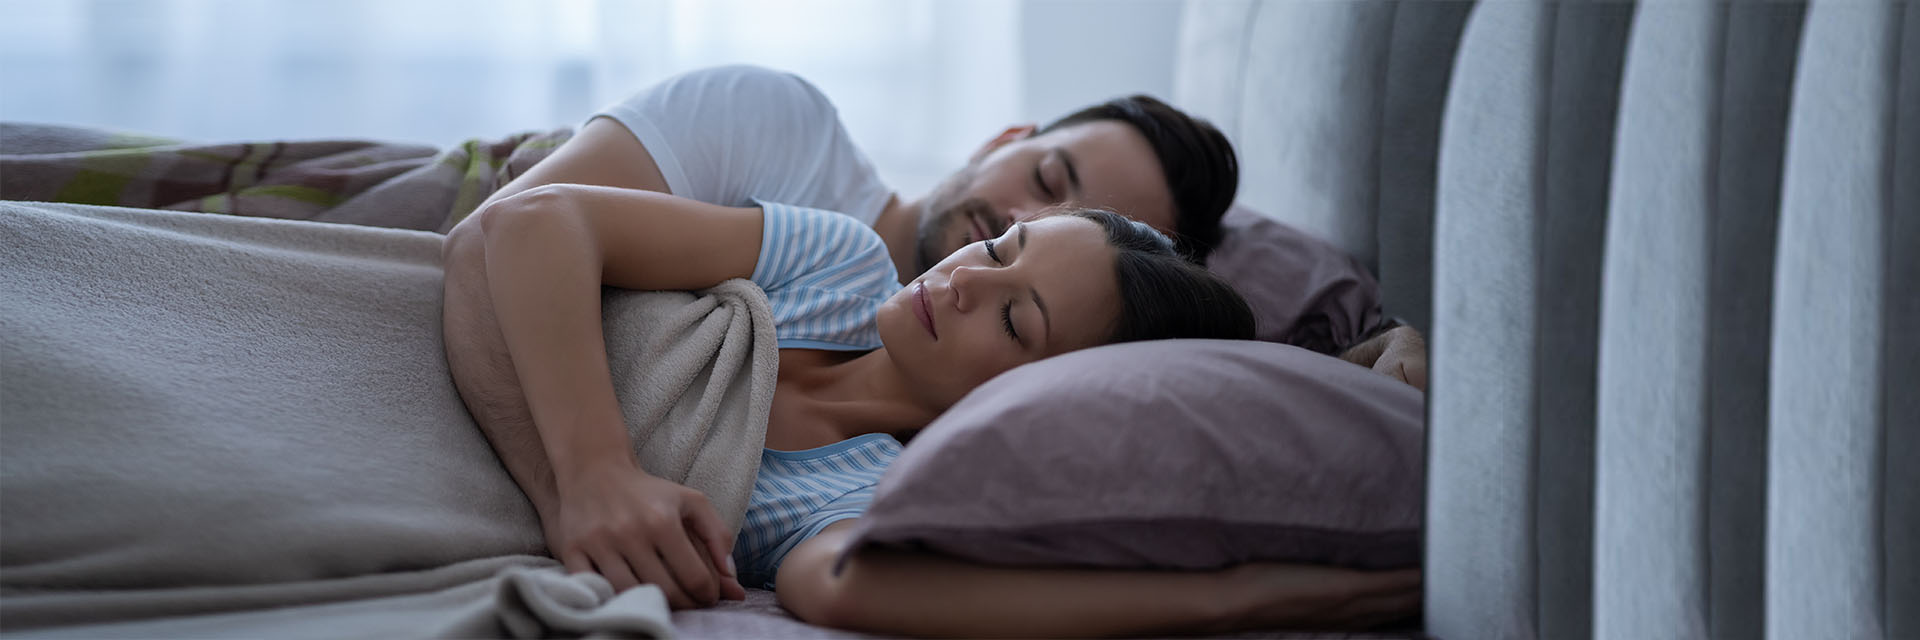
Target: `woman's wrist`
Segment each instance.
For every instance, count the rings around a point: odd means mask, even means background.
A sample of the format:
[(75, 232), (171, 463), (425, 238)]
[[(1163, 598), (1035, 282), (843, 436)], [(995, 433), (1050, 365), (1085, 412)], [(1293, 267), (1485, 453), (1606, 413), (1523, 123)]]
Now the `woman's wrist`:
[(627, 445), (612, 446), (608, 443), (578, 447), (566, 454), (555, 456), (554, 465), (555, 490), (557, 495), (563, 496), (582, 487), (600, 483), (606, 478), (628, 476), (635, 473), (644, 473)]

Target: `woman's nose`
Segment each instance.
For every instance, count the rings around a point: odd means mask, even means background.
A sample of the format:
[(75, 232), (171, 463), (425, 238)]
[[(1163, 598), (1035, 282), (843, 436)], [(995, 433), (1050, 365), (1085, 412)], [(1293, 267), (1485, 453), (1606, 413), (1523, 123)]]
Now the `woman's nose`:
[(962, 312), (968, 311), (982, 295), (986, 295), (985, 290), (989, 286), (990, 270), (982, 267), (972, 266), (955, 267), (949, 278), (949, 286), (953, 293), (955, 309)]

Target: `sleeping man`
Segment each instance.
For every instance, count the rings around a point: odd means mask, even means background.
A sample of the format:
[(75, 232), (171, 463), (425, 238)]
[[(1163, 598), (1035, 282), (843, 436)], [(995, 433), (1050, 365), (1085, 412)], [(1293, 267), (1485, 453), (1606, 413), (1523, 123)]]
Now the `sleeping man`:
[(1239, 178), (1233, 148), (1217, 128), (1145, 95), (1120, 98), (1076, 112), (1043, 127), (1016, 125), (999, 132), (931, 193), (908, 200), (887, 187), (847, 133), (833, 105), (812, 85), (792, 74), (751, 66), (726, 66), (695, 71), (671, 78), (597, 114), (561, 148), (494, 194), (489, 202), (541, 184), (574, 183), (650, 190), (724, 206), (745, 206), (761, 200), (838, 212), (871, 227), (882, 237), (903, 283), (968, 243), (997, 236), (1007, 227), (1058, 204), (1107, 209), (1144, 222), (1175, 239), (1182, 252), (1199, 263), (1219, 237), (1221, 217), (1233, 200)]
[[(807, 414), (782, 411), (779, 398), (805, 395), (800, 369), (864, 362), (889, 352), (871, 327), (886, 304), (921, 312), (923, 327), (899, 335), (938, 338), (973, 320), (948, 320), (946, 307), (979, 319), (980, 339), (1020, 354), (982, 373), (1065, 350), (1061, 298), (1052, 313), (1022, 278), (1055, 278), (1086, 265), (1071, 261), (1047, 268), (1022, 262), (1032, 232), (1087, 234), (1093, 227), (1047, 217), (1064, 206), (1122, 212), (1104, 224), (1110, 237), (1134, 226), (1150, 250), (1197, 260), (1212, 246), (1238, 179), (1233, 152), (1220, 132), (1144, 95), (1104, 103), (1047, 126), (1008, 127), (928, 196), (906, 201), (886, 188), (846, 134), (824, 96), (796, 76), (750, 67), (726, 67), (680, 75), (600, 114), (562, 147), (503, 188), (451, 232), (446, 245), (445, 341), (454, 379), (475, 419), (540, 511), (552, 553), (574, 570), (596, 570), (621, 589), (655, 583), (678, 609), (741, 596), (740, 578), (752, 575), (756, 586), (803, 587), (781, 600), (810, 621), (899, 633), (981, 635), (1103, 635), (1266, 624), (1363, 625), (1401, 617), (1418, 601), (1408, 576), (1277, 566), (1188, 575), (996, 570), (928, 557), (896, 557), (849, 573), (896, 586), (844, 600), (821, 595), (856, 588), (824, 569), (899, 444), (883, 433), (859, 439), (865, 466), (835, 467), (834, 483), (769, 483), (764, 487), (839, 487), (820, 495), (755, 495), (739, 540), (728, 538), (699, 494), (634, 468), (591, 474), (548, 454), (574, 441), (572, 424), (606, 405), (605, 362), (580, 349), (598, 328), (547, 326), (559, 309), (545, 300), (562, 282), (532, 280), (578, 257), (586, 261), (566, 273), (628, 278), (649, 288), (698, 288), (728, 277), (762, 276), (763, 261), (842, 260), (888, 282), (824, 273), (789, 304), (813, 338), (782, 338), (781, 377), (768, 441), (769, 455), (834, 456), (882, 414), (853, 417), (863, 427), (810, 429)], [(1316, 608), (1297, 599), (1304, 585), (1382, 597), (1367, 608)], [(939, 358), (953, 376), (990, 352), (971, 347)], [(919, 593), (901, 590), (890, 574), (942, 576)], [(1171, 333), (1157, 337), (1251, 337), (1251, 318), (1229, 333)], [(1191, 606), (1152, 608), (1170, 592), (1194, 595)], [(1232, 594), (1249, 608), (1230, 610), (1205, 594)], [(1183, 302), (1172, 305), (1204, 319), (1226, 317)], [(719, 265), (696, 278), (673, 275), (709, 261)], [(1216, 282), (1201, 269), (1169, 267), (1201, 282)], [(593, 432), (619, 435), (602, 414)], [(755, 517), (762, 505), (781, 505), (779, 516)], [(567, 344), (568, 358), (535, 347)], [(567, 394), (589, 392), (596, 402), (569, 402)], [(1101, 615), (1126, 601), (1130, 616)], [(620, 450), (618, 437), (587, 450)], [(596, 479), (560, 487), (561, 477)], [(630, 258), (645, 269), (612, 266)], [(598, 318), (583, 305), (572, 316)], [(828, 339), (843, 332), (862, 340)]]

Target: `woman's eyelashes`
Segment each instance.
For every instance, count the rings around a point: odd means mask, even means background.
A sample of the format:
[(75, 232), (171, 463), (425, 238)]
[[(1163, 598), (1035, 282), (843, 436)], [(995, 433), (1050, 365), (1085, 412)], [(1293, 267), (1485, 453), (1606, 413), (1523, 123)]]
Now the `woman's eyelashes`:
[(1006, 333), (1017, 343), (1021, 341), (1011, 319), (1011, 309), (1014, 304), (1010, 301), (1003, 305), (1001, 314)]
[[(1001, 312), (1005, 333), (1011, 337), (1016, 343), (1020, 342), (1020, 337), (1011, 318), (1012, 301), (1008, 301), (1003, 306)], [(998, 254), (995, 248), (996, 243), (992, 240), (986, 240), (984, 244), (985, 251), (996, 264), (1005, 264)]]

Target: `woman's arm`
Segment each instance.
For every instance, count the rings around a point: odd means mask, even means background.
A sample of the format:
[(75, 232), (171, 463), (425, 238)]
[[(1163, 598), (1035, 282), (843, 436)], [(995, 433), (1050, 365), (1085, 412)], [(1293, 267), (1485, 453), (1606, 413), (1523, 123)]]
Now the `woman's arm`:
[(852, 519), (836, 523), (787, 554), (776, 579), (780, 602), (802, 619), (813, 623), (868, 632), (947, 637), (1098, 637), (1122, 635), (1210, 633), (1259, 628), (1367, 628), (1408, 618), (1419, 610), (1419, 571), (1367, 572), (1297, 565), (1253, 564), (1215, 572), (1170, 572), (995, 567), (920, 553), (864, 550), (851, 558), (837, 577), (831, 573), (838, 552), (851, 541)]
[[(608, 372), (600, 315), (601, 285), (646, 289), (696, 289), (750, 274), (758, 258), (760, 210), (717, 207), (655, 193), (570, 185), (539, 187), (489, 205), (453, 231), (447, 246), (447, 345), (457, 387), (511, 472), (539, 509), (552, 551), (573, 570), (596, 569), (621, 589), (643, 582), (660, 585), (676, 608), (711, 602), (721, 593), (743, 595), (726, 570), (717, 570), (733, 541), (702, 495), (645, 473), (634, 460)], [(496, 325), (505, 354), (488, 353), (488, 324)], [(523, 397), (524, 412), (509, 400)]]

